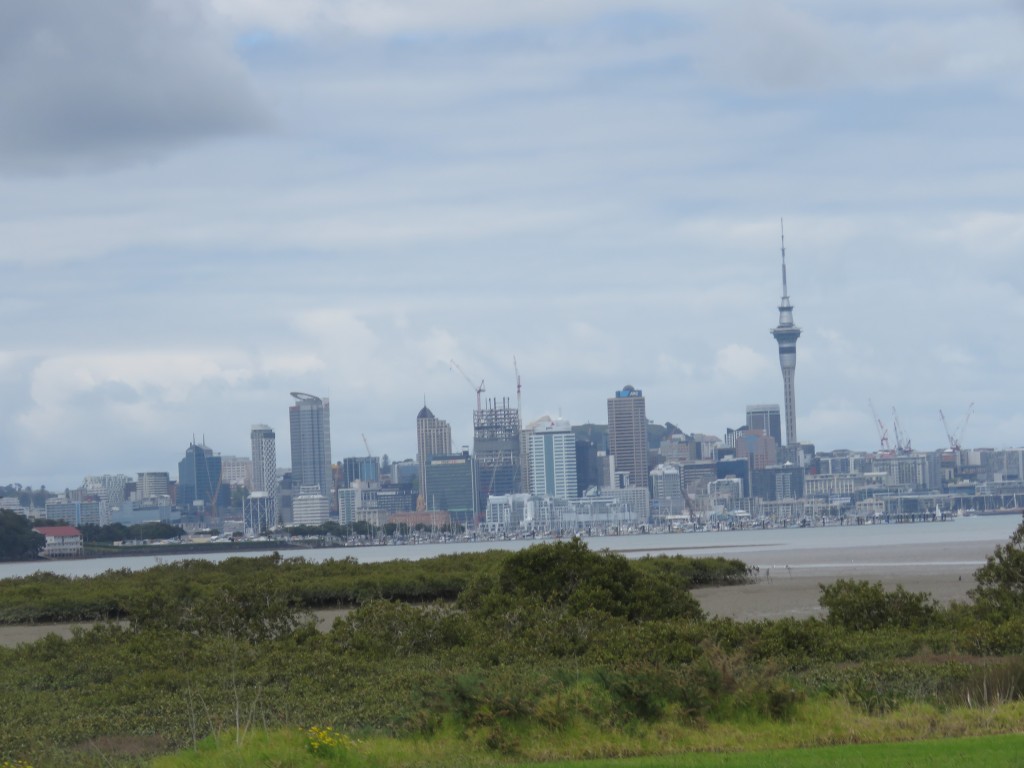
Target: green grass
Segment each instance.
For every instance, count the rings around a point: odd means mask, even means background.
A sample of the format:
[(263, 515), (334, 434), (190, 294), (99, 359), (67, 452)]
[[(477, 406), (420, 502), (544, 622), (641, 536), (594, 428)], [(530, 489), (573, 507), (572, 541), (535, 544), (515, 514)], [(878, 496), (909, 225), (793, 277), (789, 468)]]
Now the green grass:
[(470, 766), (549, 768), (720, 768), (830, 766), (845, 768), (980, 766), (1024, 768), (1024, 704), (1018, 702), (991, 708), (939, 710), (923, 705), (908, 706), (882, 716), (871, 716), (834, 701), (806, 702), (791, 722), (707, 723), (664, 722), (627, 732), (581, 723), (556, 731), (499, 721), (467, 731), (446, 725), (430, 737), (410, 738), (369, 737), (334, 753), (311, 755), (304, 732), (297, 729), (250, 733), (238, 740), (233, 733), (203, 740), (196, 748), (153, 759), (151, 768), (242, 768), (247, 765), (268, 768), (440, 768)]
[(986, 768), (1018, 768), (1024, 765), (1024, 735), (1006, 735), (1002, 736), (936, 740), (906, 743), (857, 745), (733, 753), (695, 753), (662, 757), (535, 764), (531, 768), (707, 768), (818, 768), (823, 765), (833, 768), (959, 768), (966, 766), (982, 766)]
[[(815, 768), (821, 766), (840, 768), (962, 768), (966, 766), (982, 766), (986, 768), (1021, 768), (1024, 764), (1024, 735), (1013, 735), (943, 739), (903, 743), (850, 745), (736, 752), (705, 752), (645, 757), (529, 763), (484, 758), (470, 750), (461, 755), (449, 755), (441, 762), (434, 763), (428, 750), (415, 750), (434, 765), (462, 766), (499, 765), (509, 768), (664, 768)], [(254, 736), (240, 749), (230, 739), (202, 744), (200, 749), (158, 759), (152, 768), (242, 768), (246, 766), (265, 766), (269, 768), (327, 768), (335, 766), (393, 766), (387, 755), (357, 755), (350, 758), (314, 756), (307, 752), (301, 735), (276, 733)]]

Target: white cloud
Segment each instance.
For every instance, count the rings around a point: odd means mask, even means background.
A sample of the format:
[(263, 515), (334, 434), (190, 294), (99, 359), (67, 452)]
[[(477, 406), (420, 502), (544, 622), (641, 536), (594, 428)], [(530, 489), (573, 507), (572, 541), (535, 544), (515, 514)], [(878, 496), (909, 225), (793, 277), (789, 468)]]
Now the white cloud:
[(770, 365), (769, 359), (764, 355), (747, 346), (735, 344), (730, 344), (718, 351), (715, 357), (714, 369), (717, 378), (743, 381), (753, 379), (761, 375), (769, 369)]

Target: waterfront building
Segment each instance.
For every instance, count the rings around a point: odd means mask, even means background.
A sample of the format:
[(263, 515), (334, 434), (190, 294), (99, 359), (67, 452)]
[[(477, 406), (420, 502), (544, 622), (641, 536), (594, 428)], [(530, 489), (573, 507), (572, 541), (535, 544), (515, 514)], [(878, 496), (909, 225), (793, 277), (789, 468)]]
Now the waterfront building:
[(753, 471), (753, 488), (752, 495), (768, 501), (778, 501), (804, 498), (804, 468), (789, 464)]
[(84, 540), (81, 531), (72, 526), (40, 526), (32, 529), (45, 537), (45, 544), (40, 553), (41, 557), (56, 559), (84, 556)]
[(629, 472), (630, 483), (646, 488), (648, 480), (648, 456), (647, 423), (644, 397), (642, 391), (627, 385), (607, 401), (608, 423), (608, 453), (614, 460), (615, 472)]
[(477, 477), (477, 470), (473, 456), (466, 451), (457, 454), (437, 455), (430, 458), (427, 465), (427, 486), (430, 490), (426, 503), (426, 511), (448, 512), (454, 523), (469, 526), (475, 523), (478, 508)]
[(265, 501), (259, 502), (268, 509), (257, 508), (255, 520), (262, 521), (265, 515), (268, 530), (277, 526), (279, 522), (279, 485), (276, 450), (276, 435), (273, 429), (265, 424), (252, 425), (250, 436), (251, 442), (252, 494), (261, 493), (266, 494)]
[(316, 487), (324, 498), (328, 498), (333, 492), (331, 460), (330, 410), (329, 399), (293, 391), (291, 395), (296, 401), (289, 409), (292, 484), (299, 488)]
[(650, 474), (652, 494), (652, 504), (658, 517), (681, 514), (686, 511), (687, 507), (682, 485), (682, 473), (679, 465), (669, 463), (663, 463), (651, 470)]
[(422, 500), (419, 504), (423, 509), (427, 509), (427, 500), (429, 496), (426, 468), (431, 456), (450, 455), (452, 450), (450, 425), (444, 420), (436, 418), (425, 403), (416, 418), (417, 448), (418, 490), (419, 496)]
[(328, 521), (329, 517), (330, 505), (328, 498), (324, 496), (317, 485), (300, 486), (298, 495), (294, 496), (292, 500), (292, 524), (299, 525), (319, 526)]
[(793, 323), (793, 307), (789, 301), (785, 259), (785, 247), (783, 234), (781, 251), (782, 257), (782, 296), (779, 307), (779, 325), (771, 331), (778, 344), (780, 364), (783, 378), (786, 428), (786, 445), (794, 445), (798, 443), (796, 422), (795, 387), (796, 345), (802, 330)]
[(247, 536), (259, 536), (268, 532), (276, 526), (276, 514), (273, 497), (267, 491), (254, 491), (243, 500), (243, 519), (244, 531)]
[(47, 520), (62, 521), (68, 525), (73, 526), (92, 525), (101, 526), (108, 525), (110, 521), (106, 507), (99, 497), (86, 495), (75, 491), (72, 497), (63, 494), (48, 498), (45, 503), (45, 515)]
[(525, 431), (528, 437), (528, 451), (530, 492), (534, 495), (568, 499), (578, 497), (576, 453), (576, 438), (568, 421), (564, 419), (553, 419), (549, 416), (545, 416), (529, 425)]

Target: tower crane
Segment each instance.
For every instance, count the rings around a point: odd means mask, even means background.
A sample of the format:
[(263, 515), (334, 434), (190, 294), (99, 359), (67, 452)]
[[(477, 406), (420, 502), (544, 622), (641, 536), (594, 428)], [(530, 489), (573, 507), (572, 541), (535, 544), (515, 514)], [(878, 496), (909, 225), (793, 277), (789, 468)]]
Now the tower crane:
[(513, 355), (513, 363), (516, 376), (516, 385), (517, 407), (521, 420), (522, 419), (521, 380), (517, 363), (516, 357)]
[(365, 433), (361, 433), (362, 439), (366, 448), (368, 458), (372, 458), (373, 456), (372, 452), (368, 443)]
[(888, 451), (890, 446), (889, 447), (888, 429), (879, 417), (871, 400), (869, 398), (869, 406), (871, 410), (879, 437), (880, 447), (882, 451)]
[(965, 415), (956, 429), (951, 431), (949, 427), (945, 416), (941, 409), (939, 410), (940, 417), (944, 426), (951, 450), (956, 451), (960, 451), (962, 446), (962, 440), (967, 425), (974, 408), (973, 401), (969, 406)]
[(894, 433), (897, 445), (897, 450), (903, 454), (908, 454), (912, 452), (911, 441), (902, 428), (898, 416), (895, 406), (892, 409)]
[(485, 391), (484, 380), (482, 379), (479, 385), (474, 385), (472, 380), (454, 359), (450, 359), (450, 364), (461, 374), (474, 390), (476, 393), (476, 411), (482, 411), (481, 398), (481, 394)]

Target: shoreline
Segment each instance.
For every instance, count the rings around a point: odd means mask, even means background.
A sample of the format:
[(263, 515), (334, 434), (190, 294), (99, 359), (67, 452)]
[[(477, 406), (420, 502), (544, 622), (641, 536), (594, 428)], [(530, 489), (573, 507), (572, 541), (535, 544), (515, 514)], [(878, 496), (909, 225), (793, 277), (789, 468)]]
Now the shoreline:
[(975, 586), (974, 572), (984, 564), (995, 547), (991, 542), (968, 541), (939, 544), (920, 544), (846, 547), (828, 550), (810, 549), (792, 549), (785, 552), (752, 552), (743, 560), (756, 572), (754, 583), (737, 586), (696, 588), (692, 592), (709, 615), (740, 620), (823, 617), (826, 613), (818, 604), (820, 587), (842, 579), (881, 582), (888, 590), (900, 586), (911, 592), (927, 592), (942, 605), (968, 601), (968, 591)]

